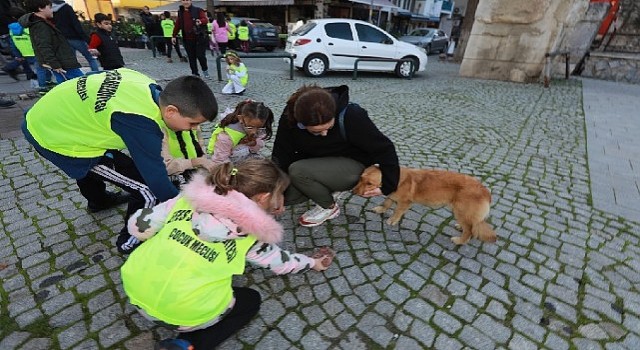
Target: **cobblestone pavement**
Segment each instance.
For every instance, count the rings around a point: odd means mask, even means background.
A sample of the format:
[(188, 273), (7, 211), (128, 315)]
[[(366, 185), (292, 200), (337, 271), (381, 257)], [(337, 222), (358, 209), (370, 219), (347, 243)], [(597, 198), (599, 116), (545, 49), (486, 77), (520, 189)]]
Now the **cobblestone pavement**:
[[(308, 208), (302, 204), (289, 209), (281, 220), (286, 228), (284, 247), (307, 253), (317, 246), (330, 245), (338, 252), (334, 265), (324, 273), (277, 276), (265, 270), (252, 269), (234, 281), (238, 285), (255, 287), (265, 299), (258, 317), (221, 347), (225, 349), (518, 349), (640, 349), (640, 271), (639, 224), (592, 207), (581, 81), (555, 81), (550, 87), (458, 78), (457, 65), (437, 62), (434, 55), (427, 72), (407, 82), (384, 74), (363, 74), (354, 82), (349, 73), (330, 74), (322, 79), (306, 79), (297, 71), (294, 81), (288, 80), (287, 65), (279, 60), (245, 60), (252, 74), (247, 97), (263, 101), (279, 114), (288, 95), (304, 83), (350, 86), (352, 100), (365, 107), (382, 131), (396, 143), (401, 162), (406, 166), (446, 168), (477, 176), (492, 190), (493, 202), (490, 220), (500, 236), (496, 245), (476, 242), (457, 248), (449, 240), (457, 234), (449, 210), (414, 206), (397, 226), (391, 227), (369, 209), (382, 200), (349, 196), (343, 201), (343, 215), (323, 226), (308, 229), (296, 225), (297, 216)], [(168, 330), (154, 326), (136, 314), (125, 299), (118, 272), (124, 259), (114, 249), (115, 234), (122, 224), (123, 208), (89, 215), (74, 182), (33, 152), (22, 137), (0, 140), (0, 200), (2, 227), (0, 234), (0, 349), (151, 349), (153, 341), (173, 335)], [(158, 79), (169, 79), (188, 72), (187, 64), (168, 64), (146, 52), (126, 53), (129, 65)], [(236, 104), (241, 97), (218, 96), (222, 108)], [(211, 86), (219, 92), (223, 83), (211, 80)]]

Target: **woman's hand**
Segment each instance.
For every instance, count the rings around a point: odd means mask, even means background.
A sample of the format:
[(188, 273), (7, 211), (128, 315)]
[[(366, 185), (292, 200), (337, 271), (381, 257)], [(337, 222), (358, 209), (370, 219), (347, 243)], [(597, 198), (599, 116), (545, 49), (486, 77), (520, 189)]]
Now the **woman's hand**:
[(240, 144), (243, 144), (248, 146), (251, 147), (255, 146), (257, 143), (255, 136), (251, 136), (247, 135), (240, 141)]
[(374, 188), (376, 189), (369, 190), (365, 192), (360, 196), (368, 198), (371, 197), (379, 196), (383, 195), (383, 194), (380, 188)]

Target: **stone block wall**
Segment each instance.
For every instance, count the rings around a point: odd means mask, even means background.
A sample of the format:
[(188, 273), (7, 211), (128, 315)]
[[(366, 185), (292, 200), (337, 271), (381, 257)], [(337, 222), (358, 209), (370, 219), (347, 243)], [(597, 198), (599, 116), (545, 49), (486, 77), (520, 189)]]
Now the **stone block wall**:
[(590, 54), (585, 63), (585, 69), (580, 76), (606, 80), (636, 84), (640, 84), (640, 54), (605, 53), (594, 53)]

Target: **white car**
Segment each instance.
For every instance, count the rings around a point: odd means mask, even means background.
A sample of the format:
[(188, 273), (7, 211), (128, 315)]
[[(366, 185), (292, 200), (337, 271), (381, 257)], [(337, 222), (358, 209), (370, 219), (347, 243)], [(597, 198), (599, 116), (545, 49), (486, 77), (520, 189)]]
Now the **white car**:
[(389, 71), (394, 72), (400, 77), (409, 77), (414, 72), (425, 71), (428, 58), (424, 49), (398, 40), (383, 30), (366, 22), (358, 20), (334, 18), (336, 19), (318, 19), (310, 20), (305, 24), (291, 33), (287, 39), (287, 43), (285, 51), (294, 56), (294, 66), (303, 70), (308, 76), (315, 77), (322, 76), (327, 70), (339, 70), (346, 71), (353, 70), (357, 58), (391, 59), (410, 59), (413, 63), (408, 62), (358, 61), (358, 71)]

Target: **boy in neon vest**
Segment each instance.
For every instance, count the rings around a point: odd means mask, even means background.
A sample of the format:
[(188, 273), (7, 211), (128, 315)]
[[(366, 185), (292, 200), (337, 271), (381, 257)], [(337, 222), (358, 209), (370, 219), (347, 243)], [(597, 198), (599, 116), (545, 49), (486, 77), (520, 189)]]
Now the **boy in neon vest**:
[(178, 338), (189, 341), (196, 349), (212, 349), (247, 324), (258, 311), (261, 303), (260, 293), (250, 288), (232, 286), (233, 275), (243, 275), (246, 263), (259, 267), (267, 268), (277, 274), (297, 273), (310, 270), (325, 271), (332, 262), (334, 252), (324, 247), (311, 257), (286, 251), (275, 245), (282, 239), (283, 227), (269, 214), (282, 213), (283, 193), (288, 184), (288, 177), (270, 161), (263, 159), (250, 159), (236, 165), (225, 163), (217, 166), (208, 174), (199, 173), (183, 189), (180, 196), (149, 209), (138, 210), (129, 221), (129, 230), (144, 243), (127, 259), (121, 269), (123, 287), (130, 301), (144, 317), (179, 332)]
[(187, 62), (187, 59), (182, 55), (179, 44), (177, 41), (173, 45), (172, 41), (173, 31), (175, 27), (175, 23), (171, 17), (170, 11), (165, 11), (161, 16), (161, 26), (163, 31), (163, 35), (165, 39), (165, 43), (167, 48), (167, 62), (172, 64), (173, 60), (171, 58), (172, 48), (173, 46), (181, 62)]
[[(125, 220), (138, 209), (152, 207), (158, 201), (164, 201), (174, 197), (179, 193), (169, 179), (161, 154), (162, 128), (178, 131), (195, 129), (202, 122), (214, 119), (218, 111), (216, 99), (206, 83), (197, 77), (187, 76), (174, 79), (163, 89), (154, 81), (141, 73), (124, 68), (102, 72), (79, 78), (60, 84), (41, 99), (27, 112), (22, 128), (26, 138), (43, 157), (49, 160), (77, 182), (80, 192), (88, 201), (89, 211), (96, 211), (105, 209), (119, 203), (121, 199), (105, 191), (107, 181), (131, 194)], [(139, 243), (135, 238), (130, 236), (125, 226), (117, 239), (117, 249), (123, 253), (130, 253)], [(130, 157), (120, 151), (126, 148), (129, 152)]]
[(250, 38), (250, 34), (249, 25), (246, 20), (242, 20), (237, 27), (237, 35), (239, 42), (240, 40), (241, 49), (247, 54), (250, 50), (249, 42)]
[[(10, 40), (11, 53), (14, 58), (14, 60), (4, 65), (2, 69), (4, 71), (11, 77), (16, 80), (19, 80), (17, 74), (17, 67), (22, 66), (23, 72), (27, 75), (27, 80), (32, 80), (37, 75), (32, 72), (31, 65), (34, 64), (37, 70), (39, 66), (35, 59), (35, 54), (31, 42), (29, 30), (22, 27), (16, 20), (26, 13), (21, 8), (13, 7), (9, 9), (9, 16), (15, 21), (8, 25)], [(41, 68), (43, 75), (43, 85), (46, 86), (46, 82), (44, 82), (45, 72), (45, 68)]]

